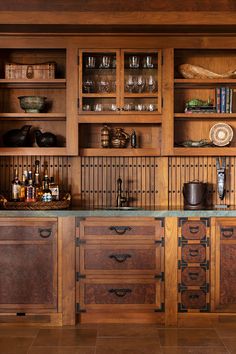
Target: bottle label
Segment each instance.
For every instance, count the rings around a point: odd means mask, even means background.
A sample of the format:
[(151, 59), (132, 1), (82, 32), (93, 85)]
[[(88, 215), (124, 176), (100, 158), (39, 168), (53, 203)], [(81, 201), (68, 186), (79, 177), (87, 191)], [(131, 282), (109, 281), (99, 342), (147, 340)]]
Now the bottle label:
[(54, 200), (58, 201), (59, 199), (59, 189), (56, 185), (55, 187), (50, 187), (50, 188), (52, 195), (52, 200)]
[(12, 199), (15, 200), (19, 200), (21, 195), (21, 186), (18, 184), (13, 184), (12, 187)]

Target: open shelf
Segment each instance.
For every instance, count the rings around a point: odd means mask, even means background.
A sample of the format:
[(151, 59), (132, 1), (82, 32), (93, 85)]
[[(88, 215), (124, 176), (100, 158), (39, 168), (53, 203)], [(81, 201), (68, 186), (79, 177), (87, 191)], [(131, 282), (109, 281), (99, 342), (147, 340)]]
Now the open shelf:
[(52, 156), (50, 155), (57, 156), (63, 156), (67, 155), (67, 149), (64, 147), (52, 147), (48, 148), (38, 147), (1, 147), (1, 155), (8, 156), (13, 156), (11, 155), (18, 156), (26, 155), (33, 156), (39, 155), (44, 156)]
[(26, 80), (22, 79), (0, 79), (0, 86), (1, 86), (5, 88), (18, 88), (16, 87), (24, 88), (24, 87), (28, 88), (32, 88), (36, 87), (41, 88), (49, 88), (47, 87), (54, 88), (65, 88), (66, 86), (66, 79), (56, 79), (40, 80), (30, 79)]
[(190, 148), (182, 147), (176, 147), (172, 150), (174, 150), (174, 155), (177, 156), (190, 156), (188, 155), (195, 156), (235, 156), (236, 154), (236, 147), (207, 147), (195, 148), (189, 147)]
[(160, 148), (109, 148), (81, 148), (79, 151), (79, 155), (82, 156), (111, 156), (159, 156), (160, 154)]
[(0, 113), (0, 116), (1, 120), (45, 120), (56, 120), (54, 121), (61, 120), (66, 120), (66, 117), (64, 113)]
[(175, 113), (174, 116), (174, 118), (183, 119), (204, 119), (208, 120), (213, 119), (218, 119), (225, 120), (232, 119), (236, 119), (236, 113)]
[[(82, 114), (84, 115), (78, 115), (78, 122), (81, 123), (116, 123), (117, 121), (117, 115), (110, 112), (109, 113), (108, 111), (106, 115), (99, 114), (101, 115), (95, 115), (96, 112), (88, 112), (88, 115)], [(140, 114), (138, 118), (138, 123), (153, 124), (153, 123), (157, 124), (161, 124), (162, 122), (162, 117), (160, 113), (156, 112), (151, 112), (154, 114), (148, 115), (146, 114), (142, 115)], [(137, 118), (136, 114), (133, 113), (135, 112), (126, 112), (130, 114), (124, 115), (119, 115), (119, 123), (137, 123)]]
[(223, 78), (219, 79), (188, 79), (184, 78), (182, 79), (175, 79), (174, 82), (176, 85), (176, 86), (180, 87), (198, 86), (203, 86), (208, 85), (213, 86), (221, 84), (234, 85), (236, 85), (236, 79)]

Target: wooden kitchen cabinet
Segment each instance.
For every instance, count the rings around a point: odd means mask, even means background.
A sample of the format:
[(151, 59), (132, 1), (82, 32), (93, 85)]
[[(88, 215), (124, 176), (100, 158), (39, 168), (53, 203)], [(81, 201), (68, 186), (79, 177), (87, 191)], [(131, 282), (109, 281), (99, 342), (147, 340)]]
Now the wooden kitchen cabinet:
[(56, 219), (9, 219), (0, 219), (0, 312), (3, 313), (27, 314), (32, 313), (54, 313), (58, 311), (58, 294), (57, 235), (57, 223)]
[(214, 296), (213, 311), (218, 312), (236, 312), (236, 266), (235, 262), (236, 252), (236, 220), (232, 218), (223, 218), (221, 219), (216, 219), (215, 249), (215, 266), (214, 279), (215, 283)]
[[(83, 49), (79, 51), (79, 80), (78, 84), (79, 100), (78, 116), (79, 124), (79, 155), (84, 156), (130, 156), (134, 155), (141, 156), (151, 156), (160, 155), (161, 140), (162, 102), (162, 51), (158, 49)], [(130, 136), (134, 128), (137, 136), (137, 148), (132, 150), (130, 140), (125, 148), (119, 149), (112, 147), (105, 149), (101, 147), (101, 130), (105, 122), (110, 127), (110, 135), (117, 128), (123, 128)]]
[(77, 223), (77, 290), (76, 294), (77, 309), (82, 323), (91, 320), (97, 322), (119, 322), (121, 318), (126, 318), (128, 313), (131, 314), (127, 321), (147, 321), (156, 322), (161, 320), (156, 314), (164, 312), (164, 271), (163, 267), (164, 261), (164, 227), (163, 220), (157, 220), (150, 218), (125, 218), (89, 218)]

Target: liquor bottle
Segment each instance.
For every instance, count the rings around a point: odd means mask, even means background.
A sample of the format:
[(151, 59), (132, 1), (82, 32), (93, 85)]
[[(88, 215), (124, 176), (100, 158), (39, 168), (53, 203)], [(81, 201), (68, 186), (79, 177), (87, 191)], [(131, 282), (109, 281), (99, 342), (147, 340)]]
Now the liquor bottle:
[(52, 200), (57, 201), (59, 200), (59, 187), (54, 181), (54, 177), (51, 177), (49, 185), (49, 189), (51, 190), (52, 196)]
[(30, 170), (28, 173), (29, 181), (28, 179), (28, 184), (25, 188), (25, 201), (28, 202), (35, 202), (36, 200), (36, 198), (35, 187), (33, 186), (32, 173)]
[(132, 148), (136, 148), (137, 146), (137, 138), (135, 130), (133, 130), (131, 136), (131, 146)]
[(53, 201), (52, 200), (52, 194), (50, 189), (49, 188), (49, 179), (47, 170), (45, 170), (43, 181), (43, 187), (42, 196), (41, 200), (45, 202)]
[(40, 175), (39, 168), (40, 162), (41, 161), (37, 160), (35, 162), (35, 169), (34, 176), (33, 185), (35, 188), (36, 198), (37, 200), (41, 200), (42, 194), (42, 187), (40, 181)]
[(12, 180), (11, 191), (11, 199), (16, 202), (20, 201), (21, 185), (20, 181), (18, 177), (18, 171), (16, 168), (14, 174), (14, 179)]
[(103, 127), (101, 130), (101, 146), (104, 148), (108, 148), (110, 143), (110, 131), (107, 125), (105, 123)]
[(28, 172), (26, 171), (24, 171), (22, 175), (21, 187), (20, 198), (21, 201), (25, 201), (26, 193), (26, 186), (28, 183)]

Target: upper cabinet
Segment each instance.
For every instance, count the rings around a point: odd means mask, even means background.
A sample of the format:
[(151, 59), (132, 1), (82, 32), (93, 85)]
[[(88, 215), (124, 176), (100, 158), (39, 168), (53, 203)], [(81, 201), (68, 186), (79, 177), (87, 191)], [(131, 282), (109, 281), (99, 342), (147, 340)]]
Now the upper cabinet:
[(236, 78), (235, 70), (236, 64), (236, 50), (222, 49), (177, 49), (173, 51), (174, 79), (173, 85), (174, 89), (173, 97), (174, 121), (173, 153), (179, 155), (235, 155), (236, 151), (236, 104), (235, 100)]
[[(79, 106), (78, 110), (79, 116), (79, 124), (80, 137), (79, 141), (80, 151), (80, 155), (86, 156), (105, 155), (111, 156), (148, 155), (159, 155), (161, 143), (161, 121), (162, 105), (161, 88), (162, 54), (161, 50), (148, 49), (142, 50), (138, 49), (126, 50), (121, 49), (113, 50), (79, 50)], [(114, 144), (110, 141), (108, 149), (102, 148), (101, 139), (101, 130), (103, 127), (103, 123), (107, 123), (110, 133), (110, 140), (117, 136), (117, 129), (122, 129), (122, 133), (127, 134), (128, 138), (123, 148), (117, 149), (119, 142)], [(131, 136), (134, 129), (136, 136), (136, 148), (132, 148)]]
[(69, 53), (67, 48), (55, 48), (51, 44), (49, 48), (42, 48), (42, 43), (34, 38), (34, 41), (28, 40), (22, 47), (14, 41), (11, 48), (0, 48), (0, 155), (73, 155), (77, 153), (78, 147), (76, 135), (78, 129), (70, 129), (76, 122), (76, 116), (73, 117), (73, 112), (71, 107), (68, 103), (70, 90), (68, 86), (72, 76), (70, 72), (74, 68), (70, 68), (68, 64)]

